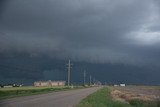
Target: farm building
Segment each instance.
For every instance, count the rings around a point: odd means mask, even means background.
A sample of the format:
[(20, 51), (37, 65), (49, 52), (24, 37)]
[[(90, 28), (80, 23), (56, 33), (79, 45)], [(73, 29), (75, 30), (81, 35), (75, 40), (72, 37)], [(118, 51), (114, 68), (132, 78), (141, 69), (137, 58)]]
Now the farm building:
[(121, 87), (125, 87), (127, 85), (123, 84), (120, 84)]
[(42, 87), (41, 86), (43, 87), (50, 86), (65, 86), (65, 81), (54, 81), (48, 80), (50, 81), (40, 81), (34, 82), (34, 86), (38, 87)]

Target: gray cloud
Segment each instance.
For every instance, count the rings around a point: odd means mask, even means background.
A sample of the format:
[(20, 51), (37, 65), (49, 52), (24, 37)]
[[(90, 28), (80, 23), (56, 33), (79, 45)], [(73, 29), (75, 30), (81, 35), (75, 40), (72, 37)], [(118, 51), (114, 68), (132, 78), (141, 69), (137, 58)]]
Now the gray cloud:
[(160, 54), (159, 47), (160, 38), (159, 23), (159, 5), (156, 0), (120, 0), (122, 1), (116, 0), (65, 0), (29, 0), (25, 1), (19, 0), (9, 0), (5, 5), (5, 9), (1, 10), (0, 23), (0, 27), (1, 31), (0, 36), (0, 51), (1, 53), (13, 51), (23, 52), (27, 52), (31, 54), (46, 54), (50, 56), (56, 56), (60, 58), (64, 58), (69, 57), (75, 60), (87, 61), (92, 62), (100, 62), (121, 63), (139, 65), (144, 65), (148, 64), (159, 65), (159, 61), (160, 57), (158, 55)]

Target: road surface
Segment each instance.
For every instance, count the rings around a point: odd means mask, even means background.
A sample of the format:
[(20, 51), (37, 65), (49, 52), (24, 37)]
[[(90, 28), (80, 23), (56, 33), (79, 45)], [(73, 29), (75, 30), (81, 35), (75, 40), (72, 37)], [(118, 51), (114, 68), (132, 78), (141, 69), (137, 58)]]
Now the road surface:
[(72, 107), (79, 103), (81, 100), (90, 94), (94, 92), (99, 89), (101, 88), (99, 87), (94, 87), (90, 88), (80, 89), (74, 90), (58, 92), (55, 92), (46, 94), (36, 95), (21, 97), (9, 99), (4, 100), (0, 100), (0, 107)]

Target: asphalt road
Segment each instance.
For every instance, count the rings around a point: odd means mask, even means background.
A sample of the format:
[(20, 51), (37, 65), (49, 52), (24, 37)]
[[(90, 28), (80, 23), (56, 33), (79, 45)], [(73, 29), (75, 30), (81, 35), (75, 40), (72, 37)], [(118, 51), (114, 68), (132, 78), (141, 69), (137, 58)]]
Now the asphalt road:
[(72, 107), (79, 103), (81, 100), (90, 94), (101, 88), (102, 87), (94, 87), (90, 88), (80, 89), (74, 90), (58, 92), (55, 92), (46, 94), (36, 95), (21, 97), (9, 99), (4, 100), (0, 100), (0, 107)]

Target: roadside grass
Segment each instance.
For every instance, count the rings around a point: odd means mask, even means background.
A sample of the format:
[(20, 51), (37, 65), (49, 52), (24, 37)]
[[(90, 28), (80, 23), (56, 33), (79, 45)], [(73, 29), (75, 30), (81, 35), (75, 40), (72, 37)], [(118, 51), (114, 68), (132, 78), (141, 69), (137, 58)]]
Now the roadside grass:
[(113, 101), (111, 98), (110, 93), (110, 89), (108, 87), (104, 87), (106, 88), (103, 88), (94, 93), (90, 95), (79, 103), (80, 104), (76, 106), (78, 107), (131, 107), (129, 104), (116, 101)]
[(111, 89), (107, 87), (105, 87), (101, 89), (94, 93), (90, 95), (79, 103), (76, 107), (160, 107), (160, 102), (146, 102), (139, 100), (135, 100), (137, 99), (129, 101), (128, 103), (117, 101), (112, 100), (111, 96), (110, 95)]
[(24, 87), (20, 87), (6, 88), (1, 88), (0, 91), (0, 99), (4, 99), (16, 97), (23, 96), (25, 96), (39, 94), (43, 94), (51, 92), (62, 91), (80, 88), (83, 88), (81, 87), (76, 87), (72, 88), (67, 86), (57, 87), (39, 87), (28, 86)]

